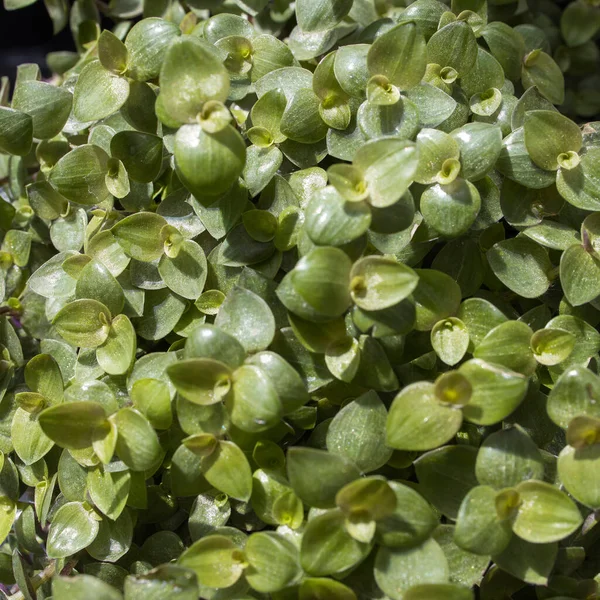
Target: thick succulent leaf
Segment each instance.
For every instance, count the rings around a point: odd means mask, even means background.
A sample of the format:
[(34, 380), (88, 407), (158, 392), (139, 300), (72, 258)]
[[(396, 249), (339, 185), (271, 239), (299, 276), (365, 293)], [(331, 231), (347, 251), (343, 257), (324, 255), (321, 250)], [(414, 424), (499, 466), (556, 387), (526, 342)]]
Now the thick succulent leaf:
[(551, 484), (539, 481), (530, 480), (519, 484), (515, 489), (519, 495), (520, 503), (515, 517), (512, 523), (512, 528), (516, 535), (528, 542), (538, 544), (551, 543), (563, 539), (578, 529), (583, 520), (577, 505), (563, 492)]
[(375, 560), (375, 579), (379, 587), (393, 600), (402, 600), (409, 589), (416, 585), (442, 583), (447, 583), (449, 575), (448, 564), (441, 547), (431, 538), (417, 547), (406, 549), (390, 549), (382, 547), (378, 550)]
[(507, 240), (500, 241), (489, 250), (486, 255), (491, 268), (498, 279), (512, 291), (526, 298), (535, 298), (545, 293), (550, 285), (549, 273), (552, 267), (546, 250), (532, 240), (522, 237), (518, 237)]
[(397, 25), (379, 36), (368, 51), (367, 62), (368, 69), (372, 75), (381, 75), (387, 78), (391, 84), (402, 90), (408, 90), (419, 84), (425, 72), (427, 61), (427, 49), (424, 36), (415, 23), (407, 22)]
[(10, 108), (2, 106), (0, 109), (0, 148), (4, 152), (17, 155), (26, 155), (30, 152), (33, 136), (33, 120), (31, 116), (23, 112)]
[(527, 377), (506, 368), (491, 364), (479, 359), (472, 359), (463, 364), (459, 370), (470, 381), (472, 388), (472, 394), (468, 404), (463, 409), (464, 418), (477, 424), (488, 425), (500, 422), (514, 411), (523, 400), (527, 391), (528, 383)]
[(208, 133), (199, 125), (185, 125), (177, 131), (174, 150), (176, 170), (182, 182), (193, 195), (202, 203), (211, 204), (234, 185), (244, 168), (246, 156), (246, 147), (241, 135), (230, 125), (215, 133)]
[(86, 509), (82, 503), (76, 502), (70, 502), (61, 506), (54, 516), (48, 533), (47, 550), (48, 556), (52, 558), (64, 558), (70, 556), (87, 547), (97, 536), (99, 528), (99, 523), (91, 510)]
[(73, 95), (65, 88), (38, 81), (22, 81), (16, 86), (11, 107), (31, 116), (33, 124), (33, 134), (35, 138), (44, 139), (49, 139), (60, 133), (68, 118), (73, 104)]
[(99, 203), (108, 198), (109, 194), (105, 181), (105, 176), (108, 170), (108, 156), (102, 149), (93, 145), (82, 145), (63, 156), (54, 166), (50, 172), (48, 178), (49, 183), (63, 196), (77, 203), (89, 205)]
[(454, 531), (454, 540), (457, 545), (466, 551), (481, 555), (496, 555), (502, 552), (509, 543), (513, 535), (512, 530), (508, 521), (500, 519), (496, 510), (496, 501), (497, 491), (487, 485), (480, 485), (472, 489), (465, 497), (460, 507)]
[(455, 21), (438, 30), (430, 39), (427, 44), (428, 62), (437, 64), (443, 67), (451, 67), (461, 76), (467, 74), (474, 66), (477, 59), (478, 48), (475, 36), (470, 26), (463, 21)]
[(333, 508), (335, 504), (335, 495), (343, 486), (359, 477), (360, 472), (357, 466), (349, 459), (341, 455), (306, 447), (291, 447), (287, 455), (287, 471), (289, 482), (300, 499), (309, 506), (320, 508)]
[(195, 121), (204, 104), (209, 101), (225, 101), (229, 93), (229, 76), (215, 48), (195, 37), (185, 36), (172, 42), (165, 56), (160, 73), (160, 100), (162, 108), (170, 118), (180, 123), (190, 123)]
[(435, 393), (435, 386), (427, 382), (418, 382), (405, 387), (396, 397), (391, 405), (386, 427), (386, 443), (391, 447), (399, 450), (412, 451), (430, 450), (446, 444), (453, 438), (462, 425), (462, 414), (459, 408), (444, 405), (439, 401)]
[(547, 110), (534, 110), (526, 113), (524, 123), (524, 138), (526, 147), (531, 158), (535, 164), (546, 170), (557, 170), (561, 162), (561, 155), (571, 152), (578, 152), (581, 148), (583, 140), (580, 128), (571, 120), (555, 111)]
[(383, 438), (386, 424), (387, 412), (383, 403), (375, 391), (369, 391), (350, 402), (338, 412), (328, 427), (326, 439), (327, 449), (332, 453), (341, 455), (355, 462), (362, 472), (369, 472), (379, 468), (388, 461), (392, 454), (392, 449), (388, 447)]
[(338, 24), (348, 13), (352, 6), (352, 0), (300, 0), (296, 6), (296, 15), (300, 28), (304, 31), (308, 32), (328, 30)]
[(126, 102), (129, 95), (130, 88), (128, 80), (108, 71), (99, 61), (93, 61), (84, 68), (78, 78), (73, 97), (73, 108), (76, 118), (83, 122), (90, 122), (99, 120), (109, 116), (118, 111)]

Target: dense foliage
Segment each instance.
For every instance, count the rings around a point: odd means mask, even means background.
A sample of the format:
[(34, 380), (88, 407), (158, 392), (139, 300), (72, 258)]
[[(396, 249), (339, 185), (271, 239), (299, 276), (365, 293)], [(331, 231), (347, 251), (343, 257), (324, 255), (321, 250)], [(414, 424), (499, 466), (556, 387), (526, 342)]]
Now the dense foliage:
[[(580, 124), (600, 112), (600, 6), (589, 0), (560, 5), (544, 0), (406, 0), (245, 0), (172, 2), (124, 0), (103, 2), (46, 0), (57, 30), (69, 22), (79, 51), (49, 54), (53, 78), (43, 82), (37, 65), (21, 65), (12, 94), (5, 78), (0, 93), (0, 232), (0, 598), (74, 600), (250, 600), (422, 600), (597, 599), (600, 582), (600, 242), (600, 123)], [(100, 31), (100, 13), (115, 20), (114, 29)], [(29, 3), (5, 0), (8, 9)]]

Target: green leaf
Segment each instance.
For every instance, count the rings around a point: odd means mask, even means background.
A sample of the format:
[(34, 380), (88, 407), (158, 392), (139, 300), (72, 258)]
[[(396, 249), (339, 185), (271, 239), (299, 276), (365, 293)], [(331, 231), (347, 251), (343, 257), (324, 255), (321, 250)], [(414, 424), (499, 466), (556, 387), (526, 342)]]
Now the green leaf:
[(135, 331), (128, 317), (120, 313), (113, 319), (106, 339), (103, 344), (96, 349), (96, 357), (99, 365), (105, 372), (111, 375), (123, 375), (129, 370), (135, 358), (137, 342)]
[(81, 299), (90, 299), (95, 300), (104, 305), (108, 310), (109, 314), (119, 314), (123, 308), (124, 302), (124, 297), (122, 289), (117, 281), (103, 264), (97, 261), (93, 260), (86, 264), (81, 271), (77, 280), (76, 291), (76, 298)]
[(394, 600), (402, 600), (408, 590), (414, 586), (429, 583), (447, 583), (449, 575), (448, 564), (441, 547), (431, 538), (417, 547), (406, 549), (390, 549), (383, 547), (379, 549), (376, 556), (374, 573), (377, 584), (385, 594)]
[(28, 154), (31, 148), (33, 135), (33, 121), (32, 117), (20, 111), (9, 108), (4, 106), (0, 106), (0, 148), (3, 152), (23, 156)]
[(128, 63), (127, 68), (129, 76), (138, 81), (145, 81), (157, 78), (164, 63), (166, 54), (173, 40), (182, 34), (176, 22), (152, 17), (141, 20), (135, 24), (129, 32), (125, 41), (125, 45), (128, 51)]
[(559, 546), (555, 543), (540, 544), (538, 543), (532, 544), (521, 539), (517, 536), (513, 536), (509, 544), (504, 551), (493, 557), (495, 563), (502, 569), (521, 581), (537, 585), (547, 585), (549, 576), (554, 566)]
[(149, 378), (138, 380), (134, 383), (130, 393), (133, 404), (148, 420), (154, 429), (169, 429), (173, 419), (169, 389), (166, 383), (157, 379)]
[(305, 405), (309, 399), (304, 383), (296, 370), (283, 358), (274, 352), (268, 351), (260, 352), (248, 358), (247, 363), (259, 367), (262, 372), (266, 374), (276, 391), (283, 410), (284, 415), (291, 413)]
[(220, 440), (215, 450), (208, 456), (202, 459), (201, 464), (202, 473), (208, 482), (215, 488), (231, 497), (244, 502), (248, 501), (252, 492), (252, 473), (247, 458), (239, 447), (232, 442)]
[(478, 190), (472, 183), (461, 178), (457, 178), (453, 182), (446, 185), (437, 184), (428, 188), (422, 195), (420, 207), (425, 222), (435, 230), (447, 237), (457, 237), (467, 232), (474, 222), (479, 212), (481, 205), (481, 200)]
[(335, 504), (335, 495), (346, 484), (358, 478), (360, 473), (356, 465), (349, 459), (341, 455), (306, 447), (292, 447), (288, 450), (287, 459), (287, 472), (290, 483), (295, 492), (304, 503), (312, 507), (321, 508), (333, 508)]
[(411, 587), (403, 597), (406, 600), (474, 600), (473, 591), (465, 587), (454, 584), (423, 584)]
[(280, 129), (281, 133), (291, 140), (305, 144), (315, 143), (325, 138), (328, 128), (326, 123), (322, 119), (319, 111), (320, 101), (317, 95), (310, 89), (299, 89), (288, 104), (282, 116), (280, 124)]
[(326, 441), (328, 451), (342, 456), (354, 462), (361, 471), (366, 473), (378, 469), (388, 461), (392, 453), (391, 448), (387, 447), (383, 438), (387, 416), (385, 406), (375, 391), (369, 391), (348, 403), (335, 415), (327, 430)]
[(427, 50), (424, 36), (416, 24), (412, 22), (405, 22), (397, 25), (376, 38), (368, 52), (367, 61), (369, 72), (373, 75), (381, 75), (387, 78), (391, 84), (402, 90), (408, 90), (419, 84), (425, 73), (427, 62)]
[(73, 98), (73, 108), (76, 118), (85, 123), (102, 119), (111, 115), (120, 109), (126, 103), (130, 90), (129, 83), (126, 79), (108, 71), (99, 61), (94, 61), (85, 66), (77, 81)]
[(116, 520), (124, 510), (130, 488), (131, 476), (128, 470), (115, 472), (109, 472), (103, 467), (98, 466), (89, 472), (87, 478), (87, 489), (91, 499), (95, 506), (105, 515), (112, 520)]
[(103, 31), (98, 39), (98, 57), (101, 64), (104, 68), (116, 74), (123, 74), (127, 66), (128, 52), (126, 47), (120, 39), (108, 30)]
[(550, 286), (549, 273), (552, 267), (546, 250), (533, 241), (522, 236), (498, 242), (487, 252), (486, 256), (493, 272), (504, 285), (517, 294), (526, 298), (537, 298), (546, 292)]
[(163, 242), (161, 231), (167, 224), (166, 220), (156, 213), (140, 212), (126, 217), (113, 226), (111, 232), (128, 256), (143, 262), (151, 262), (161, 257), (163, 253)]
[(581, 148), (583, 139), (581, 130), (573, 121), (555, 111), (547, 110), (534, 110), (526, 113), (524, 124), (524, 134), (525, 144), (531, 158), (535, 164), (544, 169), (555, 171), (568, 159), (561, 157), (572, 152), (577, 153)]
[(352, 0), (299, 0), (296, 7), (296, 15), (298, 24), (302, 30), (308, 32), (317, 31), (321, 31), (333, 28), (347, 15), (352, 6)]
[(49, 139), (60, 133), (68, 119), (73, 102), (73, 97), (67, 89), (39, 81), (23, 81), (16, 85), (11, 107), (31, 116), (33, 124), (33, 137), (41, 139)]
[(166, 593), (173, 600), (192, 600), (198, 593), (198, 582), (194, 571), (170, 563), (161, 565), (150, 571), (141, 573), (137, 576), (131, 575), (125, 579), (125, 594), (132, 600), (156, 600)]
[(542, 169), (533, 162), (526, 148), (524, 138), (524, 129), (521, 127), (508, 136), (503, 141), (503, 145), (497, 162), (496, 167), (503, 175), (527, 188), (534, 189), (548, 188), (556, 179), (556, 174)]
[(113, 136), (110, 142), (111, 155), (122, 161), (127, 173), (133, 180), (146, 183), (151, 182), (157, 177), (161, 169), (163, 160), (163, 143), (159, 137), (151, 134), (134, 131), (120, 131)]
[(513, 531), (521, 538), (531, 543), (544, 544), (561, 540), (577, 530), (582, 523), (583, 519), (577, 506), (566, 494), (550, 484), (544, 482), (531, 480), (520, 483), (515, 489), (519, 495), (521, 501), (516, 515), (512, 524)]
[(413, 142), (396, 139), (384, 139), (368, 142), (359, 149), (354, 158), (354, 165), (362, 171), (369, 195), (369, 203), (376, 207), (387, 207), (397, 202), (407, 191), (414, 178), (418, 164), (418, 151), (416, 146)]
[(86, 509), (81, 502), (70, 502), (61, 506), (53, 516), (48, 535), (46, 550), (49, 557), (54, 558), (65, 558), (72, 555), (85, 548), (94, 541), (99, 529), (99, 522), (94, 516), (92, 511)]
[(99, 578), (89, 575), (83, 574), (79, 574), (74, 576), (58, 576), (52, 579), (52, 593), (54, 597), (68, 597), (74, 600), (78, 600), (91, 593), (96, 600), (122, 600), (122, 596), (120, 592), (111, 585)]
[(452, 366), (460, 362), (466, 353), (469, 345), (469, 331), (463, 322), (459, 318), (452, 317), (437, 322), (431, 331), (431, 343), (433, 348), (440, 359), (446, 364)]
[(105, 178), (108, 168), (108, 155), (97, 146), (89, 145), (82, 145), (64, 155), (54, 166), (48, 176), (48, 181), (60, 194), (69, 199), (80, 204), (90, 205), (99, 203), (108, 198), (109, 193), (106, 187)]
[(480, 484), (493, 487), (499, 490), (515, 486), (522, 481), (530, 479), (542, 479), (544, 474), (544, 466), (541, 455), (535, 444), (523, 429), (517, 426), (498, 431), (487, 437), (480, 448), (477, 458), (476, 467), (476, 475)]
[(479, 181), (493, 170), (502, 151), (502, 131), (499, 126), (485, 123), (468, 123), (453, 131), (451, 135), (458, 144), (460, 152), (461, 172), (461, 177), (472, 182)]
[(407, 91), (406, 96), (412, 103), (418, 107), (418, 113), (420, 124), (423, 128), (432, 127), (437, 127), (443, 123), (452, 116), (457, 107), (457, 101), (450, 95), (444, 91), (427, 83), (421, 83), (421, 84)]
[(360, 343), (354, 338), (350, 337), (346, 337), (333, 341), (327, 348), (325, 352), (325, 361), (328, 369), (336, 378), (342, 381), (351, 382), (356, 374), (360, 364), (360, 354), (361, 356)]
[(487, 334), (474, 351), (473, 357), (502, 366), (527, 376), (532, 375), (538, 365), (530, 347), (530, 342), (533, 332), (526, 324), (520, 321), (508, 321), (496, 326)]
[(12, 440), (12, 444), (17, 455), (27, 466), (38, 461), (50, 451), (53, 445), (53, 441), (46, 435), (41, 427), (38, 416), (27, 411), (22, 408), (17, 408), (12, 419), (10, 430), (10, 435)]
[(497, 515), (496, 504), (497, 491), (487, 485), (482, 485), (472, 488), (464, 499), (459, 510), (454, 531), (454, 541), (463, 550), (480, 555), (496, 555), (502, 552), (508, 545), (513, 535), (510, 524), (506, 519), (502, 519)]
[(287, 309), (299, 316), (308, 320), (317, 322), (329, 320), (342, 315), (350, 303), (350, 295), (349, 288), (351, 263), (346, 254), (341, 250), (329, 247), (319, 247), (312, 250), (298, 261), (295, 267), (283, 280), (277, 289), (277, 296)]
[(293, 542), (274, 532), (259, 532), (251, 535), (245, 547), (245, 555), (249, 565), (244, 574), (250, 585), (254, 590), (264, 593), (276, 592), (296, 582), (301, 576), (297, 546)]
[(17, 514), (17, 503), (4, 495), (0, 501), (0, 540), (3, 544), (5, 539), (11, 531)]
[(384, 546), (392, 548), (412, 547), (421, 543), (427, 539), (438, 524), (438, 518), (429, 503), (413, 488), (398, 482), (391, 481), (387, 483), (396, 494), (396, 507), (394, 512), (390, 515), (377, 522), (376, 539)]
[(282, 415), (282, 406), (276, 388), (267, 374), (257, 366), (251, 365), (244, 365), (235, 371), (233, 378), (233, 392), (226, 399), (232, 422), (241, 429), (248, 432), (259, 432), (274, 426), (277, 424)]
[(52, 404), (59, 404), (63, 399), (63, 379), (59, 365), (51, 355), (47, 354), (39, 354), (31, 359), (26, 365), (24, 373), (25, 381), (28, 387), (33, 391), (45, 397)]
[(557, 425), (566, 429), (573, 418), (583, 415), (600, 419), (600, 407), (597, 400), (600, 396), (600, 378), (583, 366), (577, 365), (565, 370), (556, 381), (548, 397), (547, 411), (549, 416)]
[(281, 165), (283, 160), (283, 155), (277, 146), (272, 146), (264, 148), (253, 145), (247, 148), (246, 155), (246, 162), (243, 173), (243, 177), (251, 196), (255, 196), (259, 193), (269, 184)]
[(405, 387), (395, 398), (391, 406), (386, 427), (386, 441), (389, 446), (398, 450), (414, 451), (419, 450), (429, 450), (441, 446), (451, 440), (460, 428), (462, 423), (462, 413), (458, 408), (444, 405), (436, 397), (434, 384), (427, 382), (417, 382)]
[(351, 296), (356, 305), (365, 310), (376, 311), (394, 306), (409, 296), (417, 287), (419, 280), (415, 272), (407, 266), (388, 258), (377, 256), (363, 257), (353, 265), (350, 273), (351, 283)]
[(54, 318), (53, 323), (59, 333), (68, 343), (85, 348), (94, 348), (104, 343), (107, 339), (110, 327), (111, 313), (105, 305), (93, 299), (80, 299), (69, 303), (61, 309)]
[(416, 312), (417, 320), (415, 328), (419, 331), (430, 331), (438, 321), (451, 316), (456, 313), (460, 304), (461, 294), (458, 284), (449, 276), (442, 272), (431, 269), (419, 269), (414, 271), (419, 277), (419, 282), (413, 294), (416, 305)]
[(192, 240), (184, 240), (177, 248), (177, 254), (173, 256), (163, 253), (158, 265), (158, 270), (163, 280), (172, 291), (185, 298), (195, 300), (201, 295), (207, 276), (207, 261), (202, 247)]
[(487, 425), (497, 423), (504, 419), (516, 409), (525, 397), (528, 385), (527, 377), (506, 368), (491, 364), (479, 359), (472, 359), (463, 364), (458, 371), (470, 381), (472, 388), (472, 393), (470, 401), (463, 409), (464, 418), (476, 424)]
[[(341, 511), (336, 510), (326, 512), (310, 519), (302, 537), (300, 552), (300, 560), (302, 567), (310, 576), (321, 576), (339, 573), (356, 565), (367, 556), (372, 546), (354, 539), (347, 531), (345, 525), (345, 518)], [(330, 551), (335, 547), (335, 552)]]
[(396, 496), (393, 490), (386, 481), (375, 477), (368, 477), (359, 479), (343, 487), (336, 495), (336, 505), (346, 516), (350, 523), (354, 519), (368, 519), (372, 521), (378, 521), (392, 515), (396, 508)]
[(231, 370), (223, 363), (211, 358), (193, 358), (174, 363), (167, 368), (168, 375), (178, 392), (188, 400), (196, 404), (205, 405), (214, 404), (221, 401), (229, 392), (231, 387)]
[(417, 137), (417, 146), (419, 158), (419, 162), (417, 172), (415, 175), (415, 181), (422, 184), (430, 184), (438, 182), (439, 176), (445, 162), (450, 159), (458, 160), (460, 156), (460, 148), (456, 140), (448, 134), (438, 130), (425, 128), (420, 131)]
[(60, 194), (46, 181), (33, 183), (27, 186), (27, 193), (30, 204), (38, 216), (49, 220), (53, 220), (67, 213), (68, 200)]
[(185, 125), (177, 131), (174, 151), (177, 174), (188, 190), (202, 203), (209, 205), (216, 201), (217, 197), (228, 191), (243, 171), (246, 155), (246, 147), (241, 135), (230, 125), (215, 133), (209, 133), (203, 130), (200, 125)]
[(72, 449), (82, 449), (90, 447), (95, 438), (95, 432), (106, 423), (106, 413), (104, 407), (96, 401), (74, 401), (55, 405), (41, 412), (39, 418), (40, 426), (49, 438), (62, 447)]
[(456, 21), (439, 29), (430, 39), (427, 44), (428, 63), (434, 63), (444, 67), (451, 67), (461, 76), (466, 75), (474, 66), (477, 59), (478, 46), (475, 36), (470, 26), (463, 21)]
[(576, 342), (575, 337), (570, 332), (557, 329), (548, 328), (539, 330), (534, 333), (531, 339), (531, 347), (539, 364), (550, 366), (555, 365), (566, 359), (572, 352)]
[(120, 459), (133, 471), (146, 471), (152, 469), (161, 458), (163, 452), (156, 433), (146, 418), (132, 408), (123, 408), (115, 414), (115, 421), (118, 431), (116, 447), (116, 452)]
[(521, 36), (510, 26), (500, 21), (496, 21), (487, 24), (481, 33), (492, 54), (501, 65), (507, 77), (516, 82), (521, 77), (521, 65), (525, 50), (524, 42)]
[(600, 492), (596, 477), (590, 477), (591, 473), (597, 473), (600, 457), (600, 445), (594, 444), (580, 448), (567, 446), (559, 453), (557, 464), (558, 476), (565, 488), (577, 501), (590, 508), (597, 509), (600, 505)]
[(525, 89), (535, 85), (543, 96), (553, 104), (560, 105), (564, 102), (565, 92), (564, 76), (560, 68), (550, 55), (537, 49), (529, 53), (524, 60), (522, 70), (522, 82)]
[(475, 474), (475, 467), (477, 450), (471, 446), (457, 445), (450, 445), (429, 452), (418, 458), (414, 463), (419, 485), (419, 490), (440, 512), (455, 520), (461, 504), (464, 498), (471, 489), (477, 485)]
[(600, 149), (596, 148), (589, 148), (586, 153), (582, 155), (579, 165), (571, 169), (559, 169), (556, 181), (558, 191), (565, 200), (574, 206), (586, 210), (597, 211), (600, 207), (598, 199), (600, 196), (600, 182), (597, 176), (597, 170), (600, 159)]
[(575, 244), (571, 246), (562, 254), (560, 264), (560, 278), (562, 287), (566, 297), (570, 304), (574, 306), (580, 306), (589, 302), (600, 295), (599, 277), (600, 263), (592, 253), (584, 246), (580, 244)]
[(244, 569), (242, 554), (235, 543), (229, 538), (222, 535), (209, 535), (194, 543), (180, 556), (177, 562), (181, 566), (194, 571), (201, 585), (219, 589), (230, 587), (241, 577)]
[(306, 209), (305, 224), (305, 231), (315, 244), (325, 246), (341, 246), (349, 243), (363, 235), (368, 229), (371, 222), (371, 211), (368, 205), (364, 202), (347, 201), (333, 186), (329, 186), (316, 192)]
[(208, 324), (203, 324), (196, 328), (187, 339), (184, 351), (185, 358), (207, 358), (217, 360), (223, 362), (231, 368), (236, 368), (243, 363), (246, 355), (244, 348), (236, 338), (215, 326)]
[(215, 48), (207, 43), (191, 36), (185, 36), (173, 41), (167, 51), (160, 72), (160, 101), (163, 109), (170, 118), (182, 124), (195, 122), (204, 104), (209, 101), (225, 102), (229, 93), (229, 76)]
[(331, 600), (356, 600), (356, 595), (350, 588), (334, 580), (327, 578), (305, 578), (302, 582), (299, 589), (298, 596), (299, 600), (305, 600), (322, 599), (327, 598)]
[(247, 353), (251, 353), (266, 349), (272, 341), (275, 333), (275, 321), (271, 310), (264, 300), (249, 290), (236, 286), (229, 292), (220, 308), (215, 321), (215, 325), (236, 338), (242, 345)]

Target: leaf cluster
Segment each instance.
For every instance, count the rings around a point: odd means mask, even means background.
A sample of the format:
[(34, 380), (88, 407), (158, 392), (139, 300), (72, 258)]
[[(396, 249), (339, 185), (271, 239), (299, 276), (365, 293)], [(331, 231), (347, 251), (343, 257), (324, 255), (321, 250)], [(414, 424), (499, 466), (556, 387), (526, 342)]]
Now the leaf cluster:
[[(36, 65), (20, 65), (13, 92), (3, 79), (0, 106), (0, 597), (94, 599), (347, 600), (591, 599), (599, 594), (600, 424), (600, 122), (579, 123), (600, 111), (598, 91), (600, 8), (593, 0), (577, 0), (562, 7), (544, 0), (393, 0), (244, 0), (173, 2), (114, 0), (108, 5), (79, 0), (74, 5), (46, 2), (57, 30), (69, 23), (79, 51), (48, 56), (54, 78), (44, 82)], [(99, 9), (117, 24), (102, 32)], [(10, 10), (27, 3), (4, 0)]]

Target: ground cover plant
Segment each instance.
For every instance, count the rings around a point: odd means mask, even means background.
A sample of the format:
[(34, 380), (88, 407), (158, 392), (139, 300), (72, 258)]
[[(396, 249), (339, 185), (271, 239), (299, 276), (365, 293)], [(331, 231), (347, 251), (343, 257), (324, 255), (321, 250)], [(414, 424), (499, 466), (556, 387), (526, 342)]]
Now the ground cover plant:
[[(21, 65), (13, 87), (3, 78), (0, 96), (0, 598), (74, 600), (248, 600), (470, 600), (590, 600), (599, 596), (600, 550), (600, 123), (593, 120), (600, 111), (600, 8), (595, 1), (429, 0), (235, 0), (67, 2), (46, 1), (56, 29), (71, 27), (78, 51), (49, 54), (52, 79), (43, 79), (38, 65)], [(30, 3), (4, 0), (10, 10)]]

